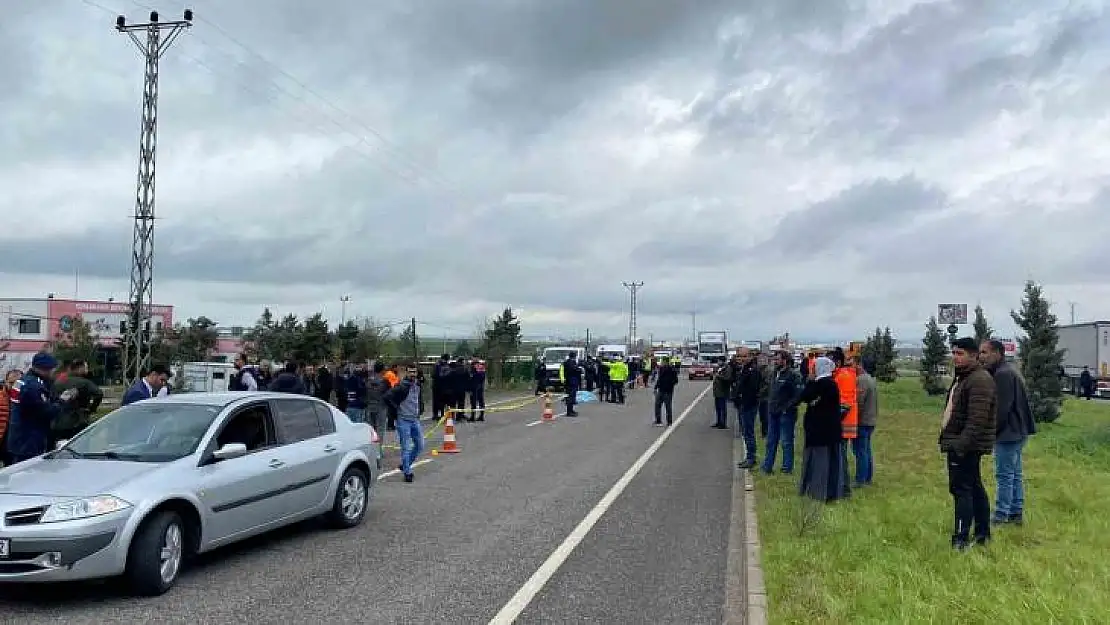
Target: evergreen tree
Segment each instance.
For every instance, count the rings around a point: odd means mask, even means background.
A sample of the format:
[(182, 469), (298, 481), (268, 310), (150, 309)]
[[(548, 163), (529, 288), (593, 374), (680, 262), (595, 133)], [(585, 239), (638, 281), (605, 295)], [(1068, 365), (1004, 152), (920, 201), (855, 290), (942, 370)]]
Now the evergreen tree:
[(72, 360), (84, 360), (89, 364), (90, 376), (97, 376), (101, 373), (102, 365), (98, 357), (99, 339), (88, 323), (79, 317), (74, 317), (67, 331), (57, 333), (48, 347), (61, 364)]
[(925, 327), (926, 331), (922, 341), (924, 349), (920, 366), (922, 388), (930, 395), (937, 395), (945, 393), (946, 387), (940, 373), (942, 365), (948, 361), (949, 349), (947, 341), (938, 324), (935, 316), (931, 316)]
[(1011, 311), (1011, 318), (1025, 332), (1025, 336), (1018, 339), (1018, 357), (1021, 362), (1021, 371), (1025, 379), (1034, 416), (1037, 421), (1052, 422), (1059, 417), (1063, 398), (1060, 372), (1065, 351), (1058, 349), (1058, 331), (1057, 318), (1051, 311), (1050, 304), (1044, 296), (1041, 286), (1031, 280), (1026, 283), (1020, 311)]
[(521, 344), (521, 328), (519, 320), (515, 315), (510, 307), (506, 307), (501, 314), (490, 320), (484, 332), (482, 350), (489, 361), (492, 378), (504, 381), (508, 358), (515, 355)]
[[(363, 361), (381, 358), (388, 355), (395, 357), (405, 352), (395, 349), (388, 354), (390, 329), (388, 325), (380, 325), (372, 319), (363, 320), (358, 330), (358, 334), (353, 359), (357, 361)], [(411, 355), (411, 339), (407, 352)]]
[(876, 327), (874, 333), (868, 336), (861, 351), (861, 358), (870, 359), (877, 363), (880, 359), (882, 332), (880, 328)]
[(300, 329), (295, 345), (293, 356), (299, 363), (316, 364), (326, 361), (331, 351), (331, 335), (327, 322), (322, 313), (317, 313), (305, 319)]
[(463, 339), (455, 346), (454, 351), (456, 357), (463, 358), (469, 358), (473, 356), (474, 352), (470, 345), (469, 340)]
[(347, 362), (353, 360), (363, 360), (355, 357), (358, 350), (360, 331), (358, 324), (354, 321), (350, 320), (337, 327), (333, 333), (331, 341), (334, 347), (334, 353), (342, 361)]
[(884, 328), (881, 334), (877, 332), (876, 340), (877, 346), (876, 373), (876, 377), (879, 381), (889, 383), (896, 381), (898, 377), (897, 369), (895, 362), (898, 353), (895, 346), (895, 340), (889, 327)]
[(185, 325), (174, 328), (173, 332), (166, 337), (167, 344), (172, 346), (172, 361), (191, 362), (205, 362), (210, 359), (218, 344), (218, 336), (216, 330), (216, 322), (204, 316), (188, 319)]
[(983, 308), (978, 304), (974, 310), (974, 320), (973, 322), (974, 336), (978, 344), (993, 338), (993, 331), (988, 322), (985, 316)]
[(246, 331), (244, 335), (245, 350), (248, 354), (260, 359), (272, 360), (277, 357), (276, 351), (277, 347), (276, 342), (277, 327), (272, 311), (267, 307), (251, 329)]

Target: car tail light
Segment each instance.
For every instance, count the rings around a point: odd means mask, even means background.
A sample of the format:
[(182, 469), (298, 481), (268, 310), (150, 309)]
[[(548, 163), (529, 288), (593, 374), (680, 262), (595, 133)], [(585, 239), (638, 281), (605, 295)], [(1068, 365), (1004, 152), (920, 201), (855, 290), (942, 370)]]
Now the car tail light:
[(381, 440), (379, 435), (375, 429), (371, 425), (370, 430), (370, 442), (373, 444), (378, 444)]

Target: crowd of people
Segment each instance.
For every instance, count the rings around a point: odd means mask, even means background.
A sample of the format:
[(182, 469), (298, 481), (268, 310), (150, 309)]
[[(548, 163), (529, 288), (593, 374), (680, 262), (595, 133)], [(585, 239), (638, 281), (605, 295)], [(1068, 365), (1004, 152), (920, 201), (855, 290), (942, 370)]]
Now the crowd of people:
[[(804, 405), (802, 465), (798, 488), (801, 495), (829, 503), (849, 497), (853, 489), (871, 486), (875, 475), (872, 438), (878, 420), (879, 406), (874, 361), (836, 348), (824, 355), (808, 356), (796, 367), (790, 354), (781, 351), (768, 359), (745, 348), (715, 370), (712, 383), (716, 414), (714, 428), (728, 429), (729, 402), (736, 407), (738, 437), (743, 437), (746, 454), (739, 468), (772, 473), (781, 447), (781, 473), (793, 474), (795, 456), (794, 441), (799, 408)], [(1023, 523), (1024, 510), (1022, 451), (1026, 441), (1036, 430), (1023, 378), (1005, 358), (1005, 346), (999, 341), (977, 342), (963, 337), (952, 342), (954, 374), (941, 418), (938, 446), (946, 458), (949, 491), (953, 499), (952, 547), (961, 550), (990, 542), (992, 526)], [(997, 489), (993, 516), (981, 473), (982, 457), (994, 454)], [(758, 462), (757, 422), (765, 448), (763, 463)], [(850, 466), (849, 452), (855, 458), (854, 477)]]

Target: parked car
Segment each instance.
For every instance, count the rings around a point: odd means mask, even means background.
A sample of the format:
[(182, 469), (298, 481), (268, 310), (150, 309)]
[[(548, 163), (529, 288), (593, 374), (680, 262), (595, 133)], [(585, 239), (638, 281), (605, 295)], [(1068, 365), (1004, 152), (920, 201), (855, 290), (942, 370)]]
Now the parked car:
[(182, 567), (191, 556), (315, 516), (323, 516), (338, 528), (351, 528), (363, 522), (380, 469), (379, 436), (368, 424), (354, 423), (331, 405), (310, 397), (268, 392), (183, 394), (140, 401), (111, 412), (51, 452), (0, 471), (0, 582), (48, 582), (123, 576), (137, 595), (162, 595), (176, 583)]

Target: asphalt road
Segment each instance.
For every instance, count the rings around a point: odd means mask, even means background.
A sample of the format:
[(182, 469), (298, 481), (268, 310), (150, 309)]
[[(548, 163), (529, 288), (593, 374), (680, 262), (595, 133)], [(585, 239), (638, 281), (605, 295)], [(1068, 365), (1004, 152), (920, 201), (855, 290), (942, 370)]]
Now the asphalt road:
[(731, 432), (710, 429), (712, 404), (704, 383), (683, 381), (675, 400), (676, 418), (701, 395), (701, 399), (572, 550), (564, 541), (666, 430), (651, 426), (651, 392), (631, 392), (629, 405), (588, 404), (580, 407), (581, 416), (540, 423), (538, 406), (488, 416), (485, 424), (460, 423), (457, 431), (461, 454), (432, 457), (417, 469), (416, 482), (405, 485), (396, 474), (379, 481), (365, 525), (351, 531), (327, 531), (310, 522), (207, 555), (163, 598), (137, 599), (124, 596), (110, 583), (51, 586), (0, 587), (0, 623), (97, 623), (278, 623), (487, 624), (555, 552), (560, 565), (517, 615), (516, 623), (588, 623), (719, 624), (723, 617), (733, 472)]

